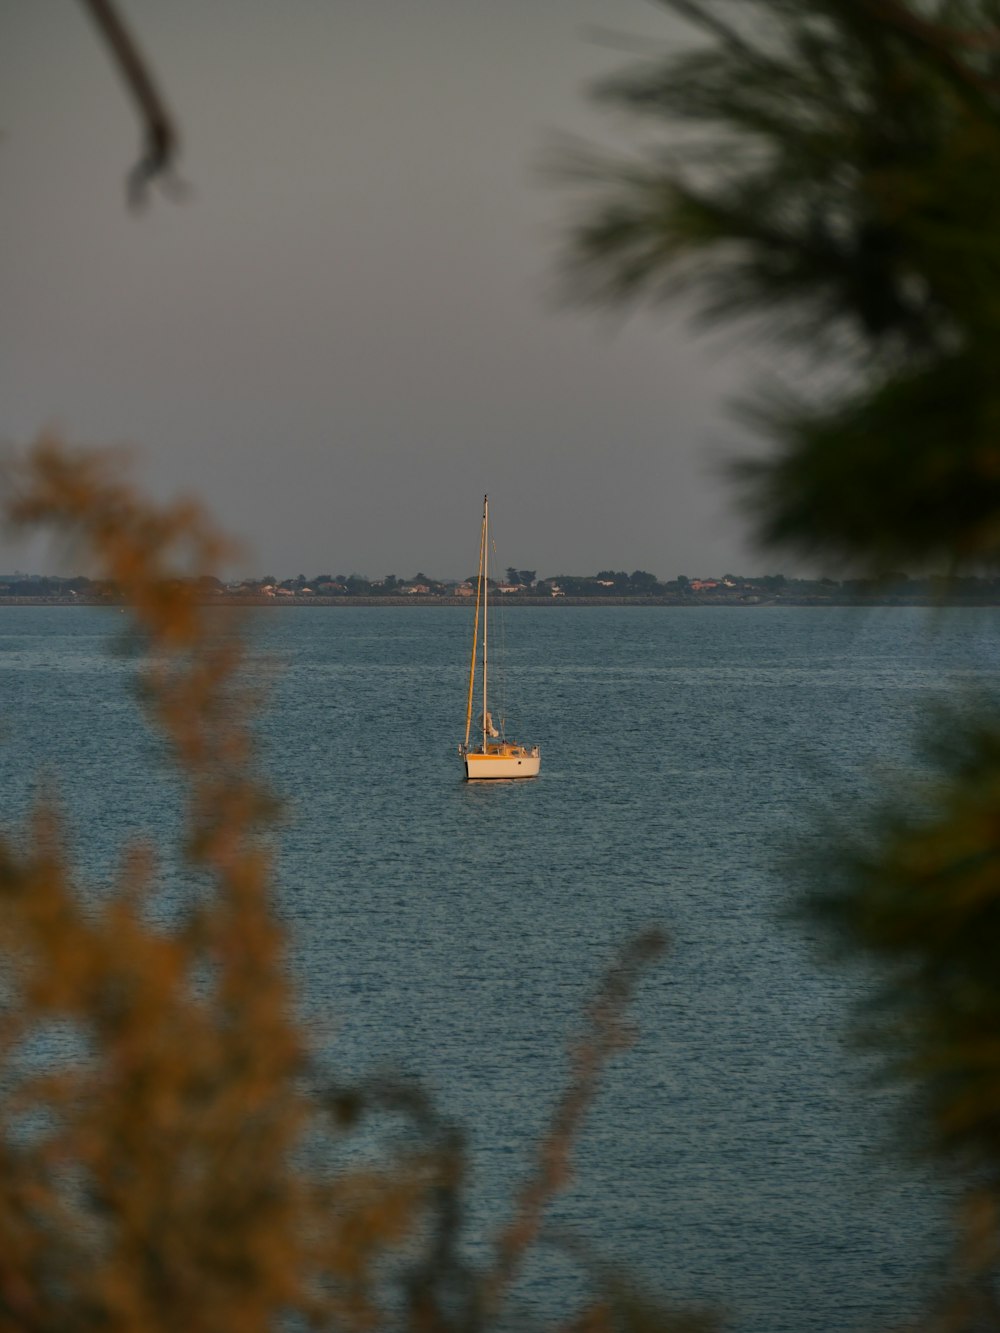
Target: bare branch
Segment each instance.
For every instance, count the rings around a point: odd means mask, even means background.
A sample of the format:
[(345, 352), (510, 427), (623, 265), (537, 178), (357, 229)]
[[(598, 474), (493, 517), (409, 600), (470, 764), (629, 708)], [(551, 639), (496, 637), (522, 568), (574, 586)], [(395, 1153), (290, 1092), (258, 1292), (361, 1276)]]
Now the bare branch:
[(101, 34), (138, 108), (143, 125), (146, 149), (129, 174), (127, 188), (130, 203), (136, 208), (144, 202), (148, 186), (157, 179), (167, 182), (172, 180), (179, 149), (179, 136), (165, 102), (155, 82), (151, 68), (111, 0), (80, 0)]
[(658, 929), (649, 929), (627, 944), (615, 965), (608, 971), (589, 1010), (589, 1030), (573, 1051), (569, 1084), (558, 1102), (548, 1131), (539, 1144), (535, 1172), (519, 1193), (512, 1218), (498, 1237), (496, 1261), (486, 1280), (484, 1291), (486, 1314), (495, 1314), (525, 1254), (538, 1239), (546, 1206), (568, 1185), (571, 1177), (571, 1154), (586, 1115), (595, 1100), (603, 1070), (611, 1057), (631, 1043), (625, 1014), (642, 970), (666, 948), (666, 938)]

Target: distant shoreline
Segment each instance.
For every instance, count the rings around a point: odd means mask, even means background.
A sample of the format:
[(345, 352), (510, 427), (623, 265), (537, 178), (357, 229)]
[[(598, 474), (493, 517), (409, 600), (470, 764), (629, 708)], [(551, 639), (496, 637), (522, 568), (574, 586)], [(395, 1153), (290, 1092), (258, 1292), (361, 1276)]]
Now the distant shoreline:
[[(1000, 608), (1000, 600), (953, 597), (946, 598), (918, 597), (804, 597), (788, 596), (747, 598), (691, 595), (681, 598), (659, 597), (504, 597), (500, 603), (504, 609), (541, 608), (556, 610), (563, 608), (654, 607), (679, 610), (712, 608), (754, 610), (764, 608), (926, 608)], [(394, 597), (388, 596), (308, 597), (229, 596), (218, 595), (201, 599), (200, 605), (231, 608), (320, 608), (363, 609), (383, 607), (472, 608), (469, 598), (443, 597), (429, 595)], [(0, 607), (34, 606), (125, 609), (127, 602), (80, 597), (45, 597), (9, 596), (0, 598)]]

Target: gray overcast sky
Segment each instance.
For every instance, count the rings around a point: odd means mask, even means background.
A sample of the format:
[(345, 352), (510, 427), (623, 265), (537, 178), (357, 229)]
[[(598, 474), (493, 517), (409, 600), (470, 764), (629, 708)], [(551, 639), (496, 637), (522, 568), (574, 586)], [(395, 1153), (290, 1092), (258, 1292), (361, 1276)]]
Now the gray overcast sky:
[[(500, 561), (548, 574), (642, 567), (663, 576), (761, 570), (767, 562), (748, 554), (714, 462), (735, 440), (721, 404), (740, 382), (733, 361), (659, 312), (622, 321), (559, 308), (551, 297), (558, 228), (573, 202), (542, 179), (538, 164), (560, 132), (607, 142), (618, 129), (585, 102), (588, 84), (629, 59), (593, 39), (594, 27), (666, 41), (673, 32), (664, 13), (641, 0), (127, 0), (123, 3), (183, 131), (182, 172), (193, 191), (180, 205), (157, 195), (142, 216), (126, 211), (122, 182), (139, 149), (136, 121), (105, 51), (72, 0), (0, 0), (0, 309), (0, 438), (24, 443), (49, 426), (75, 441), (136, 444), (141, 481), (161, 495), (194, 490), (248, 546), (247, 572), (466, 575), (475, 559), (481, 493), (491, 491)], [(3, 565), (27, 568), (31, 553), (0, 546)]]

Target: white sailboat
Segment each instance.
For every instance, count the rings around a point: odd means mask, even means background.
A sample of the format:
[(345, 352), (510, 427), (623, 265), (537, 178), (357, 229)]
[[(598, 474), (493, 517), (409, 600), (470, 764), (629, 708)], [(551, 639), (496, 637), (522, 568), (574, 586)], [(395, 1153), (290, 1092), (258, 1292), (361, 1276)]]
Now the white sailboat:
[[(477, 578), (476, 600), (468, 690), (465, 741), (458, 747), (468, 780), (534, 778), (540, 771), (540, 750), (537, 745), (530, 747), (507, 739), (504, 733), (504, 718), (500, 719), (499, 729), (495, 724), (488, 704), (489, 639), (489, 595), (487, 574), (489, 533), (488, 496), (484, 496), (479, 564)], [(482, 708), (475, 739), (470, 745), (477, 676), (481, 679)]]

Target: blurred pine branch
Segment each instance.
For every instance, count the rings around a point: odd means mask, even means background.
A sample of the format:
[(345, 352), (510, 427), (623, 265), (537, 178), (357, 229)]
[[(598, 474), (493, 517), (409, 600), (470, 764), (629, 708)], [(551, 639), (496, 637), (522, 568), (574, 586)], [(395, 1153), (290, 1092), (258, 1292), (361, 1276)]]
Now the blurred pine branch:
[[(708, 324), (725, 323), (772, 340), (797, 388), (761, 388), (740, 410), (766, 447), (759, 458), (733, 469), (763, 544), (877, 576), (891, 569), (990, 569), (1000, 557), (1000, 10), (997, 0), (660, 0), (692, 25), (692, 43), (634, 66), (598, 89), (599, 100), (636, 118), (645, 144), (625, 159), (574, 148), (560, 166), (581, 201), (566, 244), (564, 272), (578, 300), (612, 306), (686, 298)], [(809, 921), (820, 918), (848, 954), (873, 959), (883, 983), (879, 997), (858, 1016), (859, 1032), (883, 1052), (885, 1074), (910, 1094), (903, 1142), (927, 1149), (947, 1168), (957, 1196), (954, 1262), (930, 1326), (950, 1330), (1000, 1327), (1000, 707), (983, 699), (935, 724), (919, 796), (902, 791), (875, 811), (837, 811), (834, 829), (820, 830), (799, 879)]]

